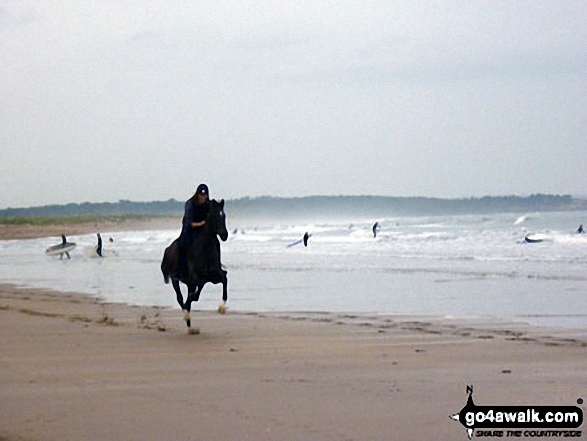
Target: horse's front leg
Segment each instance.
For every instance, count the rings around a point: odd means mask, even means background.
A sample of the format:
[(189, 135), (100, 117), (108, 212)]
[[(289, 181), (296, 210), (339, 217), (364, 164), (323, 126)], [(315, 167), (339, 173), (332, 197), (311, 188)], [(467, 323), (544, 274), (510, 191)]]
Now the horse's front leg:
[(227, 285), (228, 285), (227, 275), (226, 271), (222, 270), (222, 274), (223, 296), (223, 303), (219, 306), (218, 311), (219, 313), (224, 314), (226, 313), (226, 303), (228, 299)]
[(186, 300), (182, 307), (182, 311), (183, 313), (184, 319), (187, 323), (187, 326), (190, 327), (191, 325), (191, 319), (190, 314), (191, 308), (191, 304), (193, 300), (194, 291), (195, 291), (194, 285), (188, 285), (188, 292)]
[(194, 301), (199, 301), (199, 298), (202, 290), (206, 283), (206, 281), (202, 279), (201, 279), (197, 286), (196, 291), (194, 294)]
[(228, 285), (227, 272), (223, 270), (222, 272), (223, 274), (222, 280), (223, 290), (223, 302), (226, 303), (228, 299), (228, 294), (227, 287)]

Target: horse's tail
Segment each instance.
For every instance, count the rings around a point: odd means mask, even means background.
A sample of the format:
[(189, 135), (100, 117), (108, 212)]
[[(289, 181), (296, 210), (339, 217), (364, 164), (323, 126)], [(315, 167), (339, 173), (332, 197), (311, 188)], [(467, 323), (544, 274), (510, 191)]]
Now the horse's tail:
[(169, 283), (170, 276), (169, 278), (170, 272), (169, 264), (168, 259), (169, 261), (168, 253), (168, 249), (166, 249), (161, 264), (161, 270), (163, 274), (165, 284)]
[(170, 246), (165, 249), (163, 258), (161, 264), (161, 270), (163, 274), (165, 284), (168, 284), (170, 280), (170, 275), (176, 271), (177, 265), (177, 239)]
[(161, 270), (163, 274), (165, 284), (168, 284), (170, 279), (169, 274), (168, 265), (166, 265), (166, 261), (165, 256), (161, 264)]

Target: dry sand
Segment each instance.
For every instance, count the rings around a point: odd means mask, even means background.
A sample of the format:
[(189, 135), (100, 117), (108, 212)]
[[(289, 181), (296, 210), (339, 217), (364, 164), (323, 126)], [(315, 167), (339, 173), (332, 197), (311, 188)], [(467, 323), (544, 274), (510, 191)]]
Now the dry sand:
[(408, 319), (390, 316), (323, 313), (240, 313), (230, 309), (225, 316), (211, 310), (192, 313), (200, 335), (188, 335), (179, 310), (109, 304), (88, 296), (17, 288), (0, 284), (0, 441), (76, 440), (465, 440), (465, 428), (448, 417), (466, 405), (466, 385), (474, 384), (477, 405), (575, 405), (578, 398), (587, 398), (587, 341), (580, 336), (564, 335), (517, 325)]

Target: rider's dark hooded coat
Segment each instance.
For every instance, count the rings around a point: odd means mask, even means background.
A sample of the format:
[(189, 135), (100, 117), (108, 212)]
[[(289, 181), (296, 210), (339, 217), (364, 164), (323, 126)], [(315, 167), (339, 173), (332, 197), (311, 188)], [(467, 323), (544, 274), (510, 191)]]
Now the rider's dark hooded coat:
[(181, 249), (186, 249), (191, 240), (201, 229), (195, 229), (191, 228), (191, 224), (195, 222), (201, 222), (206, 220), (210, 207), (209, 202), (199, 205), (197, 201), (197, 193), (185, 203), (184, 216), (182, 220), (182, 228), (178, 243)]

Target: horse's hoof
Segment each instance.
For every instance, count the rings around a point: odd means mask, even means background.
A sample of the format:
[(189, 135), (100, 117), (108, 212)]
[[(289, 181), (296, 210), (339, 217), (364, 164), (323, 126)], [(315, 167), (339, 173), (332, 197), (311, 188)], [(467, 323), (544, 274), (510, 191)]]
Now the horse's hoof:
[(218, 308), (218, 312), (221, 314), (225, 314), (226, 313), (226, 309), (227, 309), (226, 305), (223, 303), (224, 304), (220, 304)]
[(197, 327), (193, 327), (188, 328), (188, 334), (191, 335), (196, 335), (200, 334), (200, 329)]
[(191, 319), (191, 317), (189, 311), (188, 311), (184, 309), (182, 310), (183, 318), (186, 322), (187, 321)]

